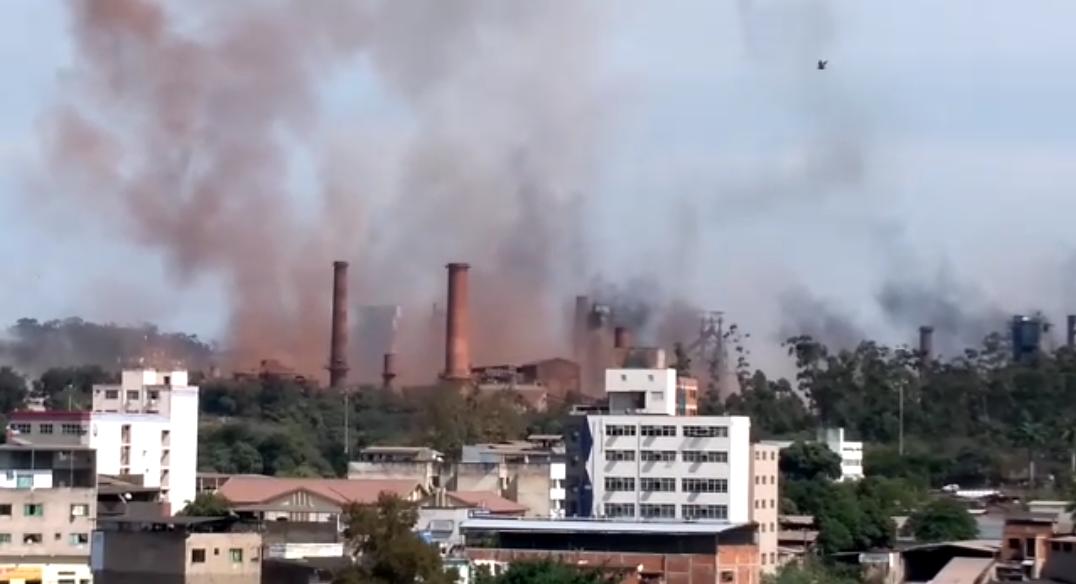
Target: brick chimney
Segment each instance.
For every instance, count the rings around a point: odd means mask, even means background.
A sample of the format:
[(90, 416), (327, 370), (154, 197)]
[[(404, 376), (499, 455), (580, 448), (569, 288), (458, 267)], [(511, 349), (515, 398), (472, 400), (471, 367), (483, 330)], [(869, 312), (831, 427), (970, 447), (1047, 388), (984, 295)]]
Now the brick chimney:
[(348, 263), (343, 261), (334, 261), (333, 266), (333, 280), (331, 330), (329, 362), (328, 368), (330, 375), (330, 387), (338, 388), (344, 384), (349, 369), (346, 356), (348, 340), (347, 295), (347, 275)]
[(447, 265), (448, 275), (448, 282), (446, 324), (445, 369), (442, 376), (446, 379), (459, 381), (469, 379), (471, 363), (470, 354), (469, 300), (468, 263), (451, 263)]

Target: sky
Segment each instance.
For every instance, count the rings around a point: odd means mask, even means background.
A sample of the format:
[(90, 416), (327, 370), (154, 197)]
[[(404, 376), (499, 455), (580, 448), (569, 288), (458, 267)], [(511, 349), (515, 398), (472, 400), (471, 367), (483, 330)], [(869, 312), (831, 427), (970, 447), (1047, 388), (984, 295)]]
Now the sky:
[[(894, 323), (881, 314), (876, 297), (880, 283), (894, 279), (960, 288), (970, 302), (990, 304), (1011, 312), (1042, 308), (1059, 320), (1065, 311), (1076, 311), (1072, 219), (1076, 211), (1076, 124), (1070, 110), (1076, 99), (1075, 3), (1051, 1), (968, 0), (880, 2), (807, 0), (673, 1), (657, 3), (628, 0), (598, 10), (593, 32), (601, 57), (592, 74), (603, 109), (608, 111), (594, 163), (597, 179), (587, 197), (587, 239), (602, 276), (615, 281), (647, 274), (701, 307), (724, 311), (756, 335), (754, 350), (761, 360), (777, 358), (783, 296), (793, 290), (853, 319), (872, 334), (891, 342), (912, 341), (918, 322)], [(50, 106), (62, 98), (72, 61), (66, 3), (60, 0), (7, 0), (0, 28), (0, 61), (6, 64), (0, 95), (0, 261), (8, 278), (0, 289), (0, 324), (28, 315), (42, 319), (72, 316), (121, 322), (149, 321), (211, 337), (221, 335), (228, 308), (219, 282), (208, 276), (177, 283), (161, 254), (82, 212), (61, 222), (34, 202), (34, 184), (41, 184), (40, 131)], [(326, 125), (344, 128), (357, 117), (390, 121), (401, 117), (401, 104), (359, 68), (326, 73), (321, 93)], [(304, 169), (313, 166), (295, 151), (294, 195), (302, 208)], [(825, 72), (814, 68), (817, 59), (829, 60)]]

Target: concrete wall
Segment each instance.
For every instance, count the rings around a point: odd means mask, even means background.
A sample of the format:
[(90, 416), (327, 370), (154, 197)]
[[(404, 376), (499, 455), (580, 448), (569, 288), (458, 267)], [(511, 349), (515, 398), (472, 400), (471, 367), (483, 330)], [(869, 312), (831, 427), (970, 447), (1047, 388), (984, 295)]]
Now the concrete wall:
[(456, 465), (453, 483), (450, 490), (469, 491), (489, 491), (501, 494), (503, 485), (502, 478), (507, 479), (501, 464), (496, 463), (460, 463)]
[[(259, 584), (261, 576), (261, 536), (256, 533), (230, 533), (130, 532), (95, 532), (95, 545), (99, 544), (100, 549), (95, 549), (93, 566), (95, 581), (110, 584), (143, 584), (150, 582), (157, 584)], [(205, 562), (193, 562), (195, 549), (205, 553)], [(232, 557), (231, 550), (239, 550), (242, 559), (238, 562)]]
[(425, 489), (440, 486), (440, 473), (435, 462), (375, 462), (353, 461), (348, 463), (348, 479), (402, 479), (418, 481)]
[[(11, 515), (0, 517), (0, 533), (10, 537), (10, 543), (0, 543), (0, 558), (15, 558), (33, 556), (79, 556), (88, 558), (90, 553), (89, 537), (93, 529), (96, 515), (96, 494), (94, 489), (59, 488), (40, 490), (5, 490), (3, 503), (11, 505)], [(43, 506), (43, 517), (26, 517), (23, 509), (26, 504), (39, 504)], [(41, 534), (41, 543), (25, 543), (25, 534)], [(86, 515), (73, 515), (72, 505), (82, 506), (81, 511), (86, 511)], [(77, 543), (71, 539), (73, 534), (85, 536), (85, 543)]]
[[(605, 375), (605, 390), (609, 400), (609, 410), (614, 413), (636, 410), (632, 413), (662, 414), (671, 416), (676, 414), (676, 372), (672, 369), (607, 369)], [(635, 397), (639, 392), (643, 394), (644, 406), (641, 411), (634, 405)]]
[(780, 503), (779, 488), (779, 449), (776, 445), (764, 444), (752, 444), (751, 467), (752, 471), (751, 496), (752, 503), (751, 520), (759, 525), (759, 562), (764, 573), (771, 574), (775, 572), (778, 565), (778, 508)]
[(550, 493), (551, 489), (550, 464), (514, 464), (505, 466), (508, 479), (508, 487), (502, 496), (523, 505), (528, 508), (525, 515), (529, 517), (550, 517)]
[(1052, 542), (1048, 557), (1042, 568), (1042, 577), (1051, 579), (1070, 584), (1076, 584), (1076, 542)]

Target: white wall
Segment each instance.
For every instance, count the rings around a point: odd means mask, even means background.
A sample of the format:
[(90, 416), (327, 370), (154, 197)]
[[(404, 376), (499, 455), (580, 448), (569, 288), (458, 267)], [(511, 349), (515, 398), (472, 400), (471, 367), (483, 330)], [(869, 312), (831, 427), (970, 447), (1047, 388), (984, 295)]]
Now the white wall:
[(633, 394), (643, 393), (645, 406), (639, 413), (671, 415), (676, 415), (676, 372), (672, 369), (607, 369), (605, 376), (605, 390), (608, 397), (610, 411), (614, 413), (634, 408), (628, 404), (632, 401)]
[[(750, 518), (750, 419), (742, 416), (725, 417), (709, 416), (649, 416), (608, 415), (587, 417), (594, 444), (586, 463), (592, 481), (593, 503), (592, 516), (603, 516), (605, 503), (672, 504), (676, 506), (676, 518), (682, 518), (682, 504), (723, 505), (727, 507), (727, 519), (732, 522), (747, 522)], [(727, 479), (727, 491), (723, 493), (689, 493), (681, 491), (683, 478)], [(683, 451), (723, 451), (727, 453), (727, 462), (687, 462), (683, 460)], [(641, 478), (673, 478), (676, 483), (674, 492), (641, 492)], [(726, 437), (684, 437), (684, 426), (720, 426), (728, 429)], [(609, 476), (635, 478), (635, 492), (605, 492), (605, 479)], [(641, 426), (675, 426), (675, 436), (642, 436)], [(677, 453), (673, 461), (642, 461), (642, 451), (673, 451)], [(635, 453), (632, 461), (606, 461), (606, 452), (611, 450), (629, 450)], [(606, 436), (607, 426), (635, 426), (635, 436)]]

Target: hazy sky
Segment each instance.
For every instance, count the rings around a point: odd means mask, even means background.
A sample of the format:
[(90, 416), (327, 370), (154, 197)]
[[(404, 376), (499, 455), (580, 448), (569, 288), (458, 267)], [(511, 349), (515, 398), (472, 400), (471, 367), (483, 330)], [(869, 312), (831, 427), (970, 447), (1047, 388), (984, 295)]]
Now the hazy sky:
[[(686, 1), (616, 2), (602, 8), (595, 33), (603, 55), (597, 83), (612, 115), (598, 158), (599, 191), (588, 195), (589, 241), (611, 280), (649, 273), (702, 306), (725, 310), (764, 339), (780, 327), (779, 295), (797, 288), (853, 316), (887, 340), (911, 339), (917, 323), (885, 323), (875, 301), (879, 283), (887, 279), (945, 281), (982, 294), (977, 300), (1015, 311), (1039, 307), (1057, 314), (1076, 307), (1072, 274), (1076, 208), (1076, 34), (1076, 3), (1044, 0), (855, 1)], [(0, 31), (0, 58), (5, 71), (0, 99), (0, 258), (6, 277), (0, 289), (0, 323), (26, 316), (148, 321), (209, 335), (218, 334), (225, 309), (218, 285), (209, 279), (183, 286), (164, 277), (161, 258), (88, 217), (59, 224), (27, 201), (43, 111), (58, 97), (70, 55), (65, 4), (58, 0), (6, 0)], [(324, 97), (329, 118), (344, 126), (359, 112), (395, 117), (394, 103), (359, 72), (326, 77)], [(818, 58), (829, 59), (827, 71), (814, 70)], [(772, 347), (755, 346), (758, 355), (774, 352)]]

